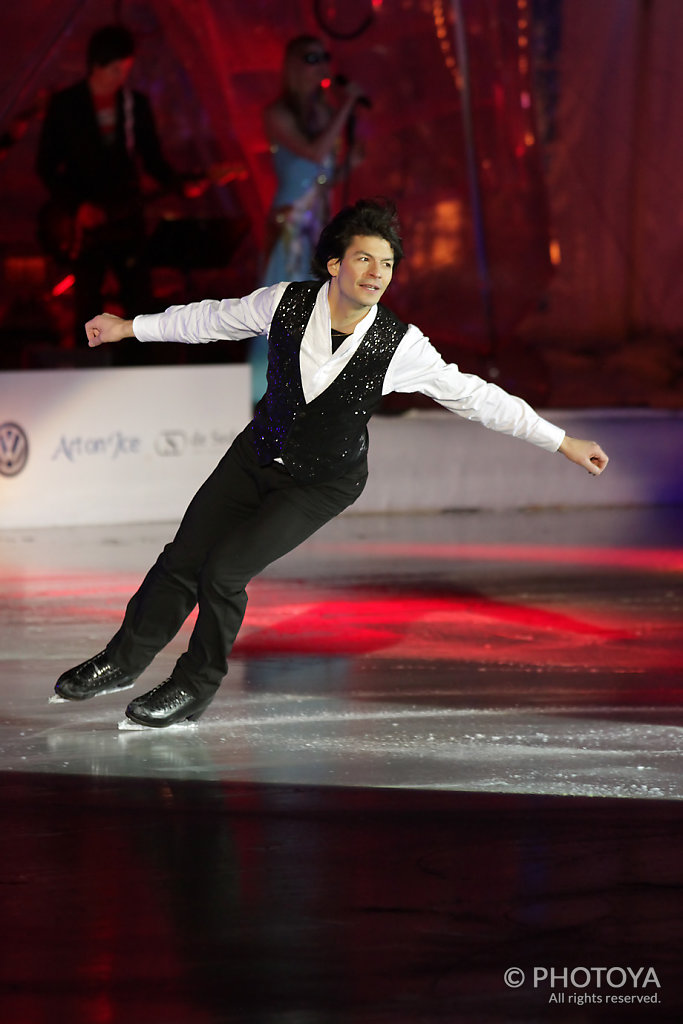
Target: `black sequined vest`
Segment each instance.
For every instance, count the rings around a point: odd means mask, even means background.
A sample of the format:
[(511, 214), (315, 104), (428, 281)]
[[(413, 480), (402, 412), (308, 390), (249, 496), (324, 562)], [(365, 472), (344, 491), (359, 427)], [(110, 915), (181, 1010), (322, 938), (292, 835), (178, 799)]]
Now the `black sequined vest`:
[(322, 284), (315, 282), (297, 282), (289, 284), (275, 312), (269, 336), (267, 391), (257, 406), (249, 431), (260, 462), (264, 465), (279, 457), (294, 478), (305, 483), (328, 481), (365, 462), (368, 448), (367, 422), (381, 401), (383, 383), (390, 362), (408, 327), (393, 314), (380, 305), (373, 323), (355, 353), (334, 381), (319, 395), (307, 404), (303, 392), (300, 370), (300, 346)]

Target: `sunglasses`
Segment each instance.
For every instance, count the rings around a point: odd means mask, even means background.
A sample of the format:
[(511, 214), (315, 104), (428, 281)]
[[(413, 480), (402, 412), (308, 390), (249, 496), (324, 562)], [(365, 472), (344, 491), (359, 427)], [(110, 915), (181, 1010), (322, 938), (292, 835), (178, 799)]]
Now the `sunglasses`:
[(314, 52), (312, 51), (302, 55), (302, 61), (309, 65), (316, 65), (322, 63), (328, 63), (331, 59), (331, 54), (326, 51), (318, 51)]

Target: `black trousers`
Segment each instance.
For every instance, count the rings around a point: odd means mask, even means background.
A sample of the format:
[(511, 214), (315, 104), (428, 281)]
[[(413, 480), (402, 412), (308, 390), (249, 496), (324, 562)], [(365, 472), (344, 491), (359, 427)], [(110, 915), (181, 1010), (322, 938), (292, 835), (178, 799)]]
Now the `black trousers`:
[(242, 432), (190, 503), (173, 541), (167, 545), (128, 604), (121, 627), (106, 647), (115, 664), (127, 671), (141, 672), (176, 634), (191, 611), (198, 605), (197, 619), (187, 649), (177, 661), (172, 677), (200, 697), (214, 692), (227, 672), (229, 655), (243, 619), (247, 603), (246, 585), (258, 572), (295, 547), (354, 502), (362, 492), (368, 475), (366, 463), (331, 482), (306, 485), (296, 482), (279, 462), (260, 467), (247, 432)]

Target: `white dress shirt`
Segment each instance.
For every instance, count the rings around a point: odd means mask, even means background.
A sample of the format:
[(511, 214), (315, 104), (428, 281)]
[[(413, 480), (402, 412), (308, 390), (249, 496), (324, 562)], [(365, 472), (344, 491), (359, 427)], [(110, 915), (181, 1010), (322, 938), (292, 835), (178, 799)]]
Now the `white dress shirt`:
[[(383, 394), (420, 392), (461, 417), (479, 422), (488, 428), (526, 440), (550, 452), (557, 451), (565, 435), (564, 431), (541, 417), (524, 401), (475, 375), (462, 373), (455, 364), (448, 364), (419, 329), (411, 324), (392, 357), (383, 384)], [(189, 343), (206, 343), (221, 339), (242, 340), (268, 333), (274, 314), (288, 283), (258, 289), (243, 298), (203, 301), (169, 308), (164, 313), (136, 316), (132, 323), (138, 341), (179, 341)], [(328, 300), (329, 281), (321, 288), (303, 337), (300, 352), (300, 372), (305, 401), (309, 403), (324, 391), (344, 368), (358, 348), (376, 316), (377, 306), (373, 307), (333, 354), (332, 350), (330, 314)]]

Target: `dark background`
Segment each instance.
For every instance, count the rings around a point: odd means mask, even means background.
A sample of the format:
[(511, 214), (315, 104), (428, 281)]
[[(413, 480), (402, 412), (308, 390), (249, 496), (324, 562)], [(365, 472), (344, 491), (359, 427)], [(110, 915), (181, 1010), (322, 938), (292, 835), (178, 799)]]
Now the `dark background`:
[[(86, 40), (99, 25), (120, 18), (134, 31), (139, 46), (131, 84), (150, 95), (168, 158), (184, 173), (202, 173), (233, 161), (247, 167), (246, 180), (211, 188), (198, 200), (149, 199), (149, 231), (167, 231), (153, 255), (156, 308), (195, 298), (241, 294), (257, 286), (265, 216), (274, 185), (260, 111), (278, 91), (283, 44), (303, 30), (322, 35), (334, 55), (333, 69), (363, 83), (373, 108), (359, 113), (357, 131), (367, 156), (335, 203), (365, 195), (388, 194), (399, 203), (408, 255), (389, 293), (389, 303), (404, 318), (418, 324), (450, 360), (498, 381), (538, 405), (680, 407), (683, 309), (680, 181), (683, 7), (677, 0), (378, 0), (289, 0), (156, 0), (101, 3), (91, 0), (25, 0), (0, 11), (3, 78), (0, 90), (0, 132), (28, 113), (28, 129), (0, 161), (0, 368), (67, 366), (87, 356), (70, 350), (70, 294), (52, 295), (65, 271), (44, 255), (36, 239), (36, 215), (46, 195), (33, 170), (43, 97), (83, 76)], [(242, 361), (245, 353), (234, 346), (216, 345), (199, 354), (168, 345), (156, 360)], [(199, 268), (184, 241), (174, 256), (168, 232), (180, 238), (177, 218), (208, 255)]]

